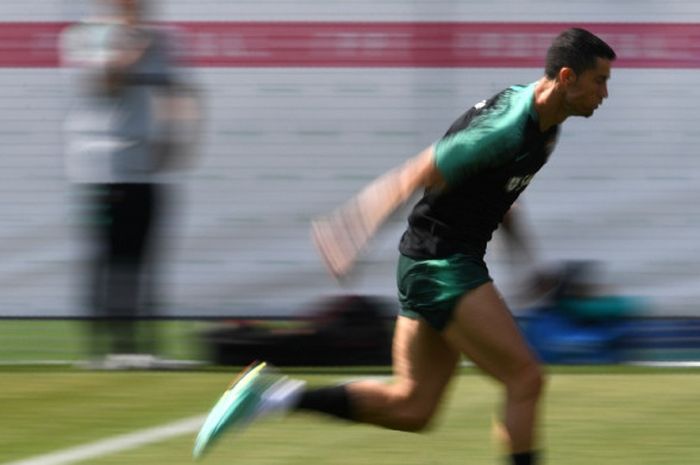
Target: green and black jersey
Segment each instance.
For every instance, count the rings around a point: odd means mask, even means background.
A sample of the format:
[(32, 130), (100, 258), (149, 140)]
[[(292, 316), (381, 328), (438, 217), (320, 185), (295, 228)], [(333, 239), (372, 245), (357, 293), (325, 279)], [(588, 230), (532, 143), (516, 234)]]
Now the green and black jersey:
[(444, 258), (457, 253), (483, 258), (487, 243), (508, 209), (547, 160), (556, 143), (558, 125), (542, 133), (539, 128), (538, 116), (534, 108), (534, 83), (526, 86), (512, 86), (486, 101), (480, 102), (463, 114), (434, 146), (437, 168), (448, 184), (444, 188), (427, 190), (410, 215), (408, 228), (401, 240), (399, 249), (402, 254), (415, 259)]

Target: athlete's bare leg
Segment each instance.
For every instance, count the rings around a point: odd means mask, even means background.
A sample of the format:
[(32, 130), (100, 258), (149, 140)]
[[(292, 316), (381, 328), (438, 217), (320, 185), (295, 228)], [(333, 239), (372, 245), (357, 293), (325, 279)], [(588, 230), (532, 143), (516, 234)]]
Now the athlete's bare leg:
[(390, 384), (371, 381), (359, 381), (347, 385), (348, 394), (352, 400), (354, 420), (404, 431), (419, 431), (425, 428), (436, 411), (455, 369), (459, 356), (458, 351), (450, 347), (442, 336), (425, 322), (398, 316), (393, 345), (393, 359), (394, 381)]
[(492, 283), (487, 283), (464, 295), (458, 303), (453, 319), (443, 332), (444, 337), (453, 347), (457, 348), (485, 372), (504, 384), (506, 391), (505, 414), (505, 426), (509, 435), (511, 451), (515, 453), (532, 451), (536, 440), (534, 431), (537, 413), (537, 406), (542, 391), (543, 377), (539, 363), (525, 341), (510, 311)]

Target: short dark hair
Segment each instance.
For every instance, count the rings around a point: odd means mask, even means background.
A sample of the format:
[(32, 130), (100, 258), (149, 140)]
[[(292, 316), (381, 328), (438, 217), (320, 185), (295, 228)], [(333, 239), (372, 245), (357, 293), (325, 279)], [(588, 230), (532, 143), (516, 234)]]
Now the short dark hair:
[(554, 79), (563, 67), (571, 68), (577, 75), (596, 66), (597, 57), (612, 60), (616, 59), (616, 54), (610, 46), (601, 39), (590, 32), (580, 28), (572, 28), (562, 32), (556, 37), (547, 51), (545, 69), (545, 73), (548, 78)]

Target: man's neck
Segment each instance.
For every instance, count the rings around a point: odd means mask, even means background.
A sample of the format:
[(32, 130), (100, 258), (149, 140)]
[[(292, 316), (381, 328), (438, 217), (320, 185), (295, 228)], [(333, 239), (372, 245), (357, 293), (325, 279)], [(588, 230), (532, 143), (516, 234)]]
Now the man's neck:
[(539, 117), (539, 127), (542, 132), (546, 131), (554, 126), (562, 123), (569, 116), (566, 112), (563, 102), (563, 98), (557, 85), (556, 81), (543, 77), (535, 84), (534, 99), (534, 107)]

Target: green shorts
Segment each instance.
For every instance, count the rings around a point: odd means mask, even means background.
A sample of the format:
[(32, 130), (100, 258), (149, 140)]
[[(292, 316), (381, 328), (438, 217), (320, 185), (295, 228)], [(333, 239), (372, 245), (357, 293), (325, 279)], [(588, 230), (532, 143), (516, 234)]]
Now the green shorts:
[(415, 260), (400, 254), (397, 270), (397, 281), (400, 306), (400, 315), (415, 319), (420, 318), (424, 320), (437, 330), (442, 331), (451, 319), (458, 300), (466, 293), (485, 283), (492, 281), (485, 263), (482, 259), (465, 255), (456, 255), (442, 259), (435, 259)]

